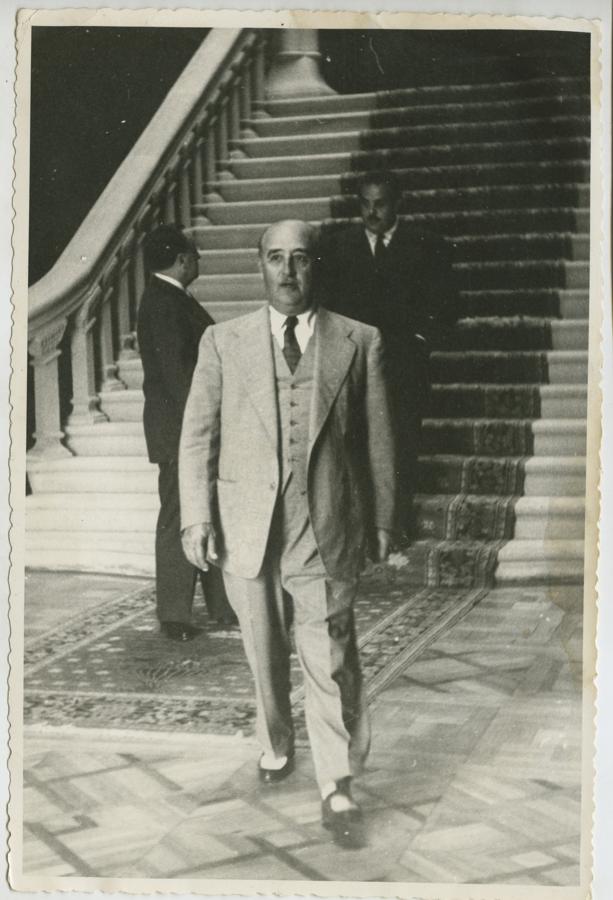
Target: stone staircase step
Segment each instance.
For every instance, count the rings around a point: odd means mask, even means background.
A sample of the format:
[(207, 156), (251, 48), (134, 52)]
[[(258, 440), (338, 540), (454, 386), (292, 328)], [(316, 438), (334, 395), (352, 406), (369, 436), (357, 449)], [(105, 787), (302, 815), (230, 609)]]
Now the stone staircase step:
[(501, 207), (495, 207), (488, 197), (486, 209), (478, 209), (426, 212), (413, 212), (405, 218), (417, 227), (439, 232), (442, 236), (451, 237), (467, 235), (506, 233), (510, 231), (533, 231), (538, 228), (547, 231), (574, 229), (579, 232), (589, 231), (589, 207), (541, 207), (528, 209)]
[(149, 531), (143, 533), (86, 531), (78, 529), (74, 531), (26, 531), (25, 546), (29, 566), (35, 568), (92, 572), (151, 577), (155, 576), (154, 533)]
[(588, 368), (587, 351), (556, 350), (548, 353), (547, 357), (549, 384), (587, 384)]
[(383, 167), (391, 167), (400, 170), (416, 167), (445, 166), (512, 165), (527, 166), (532, 163), (561, 165), (565, 161), (581, 161), (589, 165), (590, 148), (588, 136), (555, 136), (537, 141), (529, 140), (489, 141), (451, 146), (447, 143), (422, 146), (409, 145), (388, 150), (353, 151), (284, 155), (231, 158), (224, 160), (223, 169), (228, 170), (238, 179), (256, 180), (269, 178), (272, 170), (278, 178), (309, 176), (343, 175), (350, 172), (357, 173)]
[(540, 317), (504, 316), (462, 318), (456, 322), (450, 341), (455, 349), (474, 350), (535, 350), (544, 349), (567, 350), (583, 350), (588, 348), (588, 321), (579, 319), (566, 321)]
[[(75, 492), (83, 495), (98, 491), (103, 483), (105, 491), (111, 494), (122, 493), (157, 493), (158, 466), (149, 463), (146, 456), (125, 456), (76, 456), (54, 460), (28, 462), (28, 477), (34, 494), (47, 493), (59, 494)], [(142, 414), (142, 392), (132, 392), (139, 395), (138, 404)]]
[(111, 422), (135, 422), (142, 423), (144, 400), (142, 389), (128, 389), (121, 391), (101, 391), (99, 394), (101, 410), (105, 413)]
[[(420, 216), (445, 213), (464, 214), (481, 210), (498, 208), (528, 212), (525, 208), (527, 202), (538, 202), (540, 208), (554, 207), (560, 203), (575, 207), (585, 207), (589, 202), (589, 185), (537, 185), (527, 194), (524, 185), (512, 185), (469, 188), (462, 190), (443, 189), (405, 192), (403, 202), (405, 208), (411, 211), (411, 221), (418, 222)], [(299, 198), (293, 200), (269, 200), (226, 203), (220, 202), (197, 204), (193, 207), (194, 216), (207, 218), (213, 225), (229, 225), (267, 223), (286, 218), (300, 218), (315, 222), (329, 217), (336, 219), (355, 217), (358, 213), (357, 204), (353, 198), (333, 197)]]
[(460, 292), (459, 303), (459, 312), (461, 316), (477, 317), (484, 316), (514, 316), (518, 315), (531, 316), (542, 316), (552, 318), (561, 317), (565, 320), (587, 319), (589, 302), (588, 290), (549, 289), (523, 290), (504, 290), (481, 290)]
[(504, 285), (505, 289), (520, 288), (526, 289), (545, 287), (580, 289), (589, 287), (589, 263), (582, 261), (548, 260), (526, 260), (508, 260), (480, 261), (453, 264), (459, 288), (465, 290), (480, 290), (492, 289)]
[(477, 384), (455, 384), (433, 385), (430, 394), (430, 415), (434, 418), (484, 418), (488, 419), (533, 418), (585, 418), (587, 407), (587, 387), (583, 385), (552, 385), (548, 384), (534, 385), (527, 384), (507, 385), (481, 383)]
[(317, 198), (298, 198), (294, 200), (266, 200), (255, 202), (216, 203), (198, 204), (194, 205), (194, 213), (196, 217), (200, 215), (205, 216), (215, 225), (230, 225), (262, 223), (268, 224), (281, 219), (294, 218), (309, 220), (320, 220), (332, 216), (331, 199), (327, 197)]
[[(413, 216), (435, 212), (469, 211), (495, 208), (514, 209), (524, 209), (527, 203), (537, 202), (540, 207), (556, 207), (561, 203), (575, 208), (589, 206), (589, 184), (554, 184), (533, 184), (529, 191), (524, 184), (512, 184), (444, 189), (403, 191), (402, 209)], [(359, 207), (357, 198), (350, 196), (331, 198), (332, 215), (336, 218), (355, 217), (359, 215)]]
[(502, 80), (498, 82), (479, 84), (466, 83), (458, 84), (432, 85), (369, 93), (327, 95), (319, 97), (270, 100), (256, 104), (256, 108), (271, 116), (295, 116), (365, 110), (369, 111), (399, 105), (417, 105), (466, 100), (486, 100), (511, 94), (515, 97), (538, 97), (563, 93), (572, 94), (589, 91), (589, 79), (573, 76), (549, 76), (519, 81)]
[[(572, 229), (582, 232), (589, 228), (589, 209), (557, 208), (536, 208), (527, 210), (491, 208), (484, 210), (443, 212), (402, 215), (402, 219), (411, 223), (416, 227), (429, 229), (454, 238), (483, 235), (505, 234), (511, 231), (532, 231), (540, 227), (544, 231), (562, 231)], [(195, 224), (186, 230), (193, 238), (198, 246), (204, 250), (251, 249), (255, 248), (263, 230), (271, 222), (267, 221), (232, 224), (228, 225), (218, 224), (212, 225), (202, 213), (195, 220)], [(335, 229), (349, 222), (323, 222), (325, 229)], [(321, 224), (321, 219), (310, 219), (314, 224)]]
[(525, 496), (585, 497), (586, 462), (585, 457), (577, 456), (535, 456), (524, 461), (524, 481), (523, 492)]
[(536, 139), (558, 137), (588, 137), (590, 132), (589, 115), (564, 115), (526, 118), (519, 120), (492, 120), (481, 122), (432, 124), (350, 131), (339, 131), (323, 134), (298, 134), (275, 137), (249, 137), (229, 142), (230, 150), (240, 150), (250, 157), (263, 156), (283, 156), (301, 154), (307, 155), (334, 152), (351, 152), (411, 145), (435, 145), (443, 143), (456, 144), (471, 142), (496, 142), (531, 138)]
[[(589, 183), (589, 162), (584, 160), (554, 161), (534, 163), (499, 163), (480, 165), (475, 164), (397, 169), (396, 173), (403, 190), (469, 187), (478, 185), (558, 183)], [(209, 191), (218, 194), (227, 202), (331, 196), (357, 193), (361, 172), (349, 173), (345, 170), (333, 174), (299, 175), (269, 178), (227, 178), (211, 183)]]
[(486, 260), (492, 262), (496, 260), (556, 260), (589, 261), (589, 234), (574, 234), (566, 230), (565, 232), (543, 232), (483, 235), (456, 236), (453, 240), (455, 261), (465, 263)]
[(411, 105), (401, 105), (371, 110), (351, 110), (340, 112), (297, 115), (247, 119), (243, 123), (244, 127), (262, 137), (273, 137), (337, 133), (343, 131), (362, 131), (366, 129), (380, 129), (429, 125), (469, 123), (516, 120), (555, 116), (585, 116), (589, 114), (589, 93), (571, 94), (565, 93), (543, 97), (490, 99), (486, 101), (464, 98), (453, 102)]
[(258, 274), (258, 250), (254, 248), (242, 248), (210, 250), (199, 250), (199, 271), (201, 275), (235, 275)]
[(454, 419), (424, 418), (421, 436), (421, 451), (425, 454), (436, 454), (445, 453), (466, 456), (515, 456), (532, 455), (534, 446), (531, 420), (521, 419), (476, 419), (459, 417)]
[[(436, 385), (432, 387), (431, 407), (433, 416), (437, 418), (469, 417), (474, 418), (550, 418), (585, 419), (587, 410), (587, 387), (583, 385), (517, 385), (511, 392), (508, 385), (459, 384), (455, 385)], [(141, 389), (100, 393), (101, 408), (113, 422), (142, 422), (144, 399)]]
[(585, 458), (574, 456), (568, 457), (558, 456), (554, 457), (464, 456), (444, 453), (420, 457), (418, 489), (423, 494), (444, 494), (554, 496), (585, 496)]
[(550, 539), (580, 540), (584, 537), (585, 519), (585, 501), (583, 497), (542, 497), (526, 496), (518, 499), (515, 505), (515, 540)]
[(584, 540), (570, 539), (540, 539), (521, 540), (515, 539), (505, 544), (498, 552), (498, 563), (495, 575), (497, 585), (514, 584), (540, 584), (581, 583), (583, 579), (584, 557)]
[(507, 456), (494, 457), (474, 455), (465, 456), (443, 452), (419, 457), (417, 490), (423, 494), (480, 494), (519, 495), (523, 493), (524, 479), (524, 458)]
[(463, 494), (445, 495), (424, 495), (416, 494), (413, 501), (413, 513), (414, 523), (411, 535), (417, 539), (433, 539), (455, 541), (487, 541), (509, 539), (513, 536), (515, 497), (497, 495), (491, 496), (481, 494), (472, 496)]
[(547, 384), (539, 386), (541, 414), (543, 419), (554, 419), (558, 418), (569, 419), (585, 419), (587, 414), (587, 384)]
[(196, 299), (204, 305), (207, 310), (212, 302), (218, 303), (231, 302), (236, 304), (249, 301), (261, 303), (265, 302), (266, 295), (262, 277), (258, 274), (213, 274), (211, 275), (200, 275), (190, 286), (190, 291)]
[(423, 421), (421, 445), (423, 454), (435, 454), (446, 453), (463, 455), (496, 456), (586, 456), (586, 422), (580, 419), (506, 419), (458, 418), (427, 418)]
[(535, 420), (532, 424), (534, 439), (534, 456), (569, 456), (573, 455), (584, 457), (586, 452), (586, 421), (581, 419), (574, 419), (557, 418)]
[(433, 384), (446, 384), (458, 382), (476, 383), (481, 382), (505, 384), (545, 383), (560, 384), (583, 384), (587, 382), (587, 351), (549, 351), (545, 352), (529, 351), (518, 352), (508, 351), (480, 351), (460, 352), (436, 351), (431, 354), (430, 369)]
[[(51, 492), (31, 495), (28, 499), (26, 510), (27, 530), (32, 533), (39, 531), (54, 531), (65, 532), (86, 531), (98, 533), (117, 533), (121, 532), (150, 534), (154, 533), (159, 509), (159, 499), (156, 493), (148, 492), (122, 493), (89, 493), (84, 495), (73, 493), (52, 494)], [(58, 510), (63, 511), (58, 517)]]
[(67, 447), (77, 456), (147, 456), (143, 427), (141, 422), (123, 422), (102, 422), (91, 425), (68, 425), (65, 429)]

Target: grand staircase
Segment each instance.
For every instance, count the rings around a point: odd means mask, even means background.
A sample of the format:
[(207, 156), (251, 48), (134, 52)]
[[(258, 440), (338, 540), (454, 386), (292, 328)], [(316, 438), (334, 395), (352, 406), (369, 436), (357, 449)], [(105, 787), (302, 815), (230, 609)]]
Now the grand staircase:
[[(555, 75), (517, 81), (423, 87), (375, 94), (336, 95), (261, 103), (219, 165), (217, 179), (193, 206), (191, 228), (201, 252), (201, 274), (191, 289), (217, 320), (256, 309), (264, 301), (255, 245), (265, 225), (283, 217), (304, 218), (332, 228), (357, 215), (355, 184), (360, 171), (385, 166), (396, 169), (404, 188), (403, 215), (416, 224), (438, 232), (453, 242), (460, 293), (457, 325), (451, 342), (432, 354), (432, 415), (424, 423), (414, 541), (399, 562), (409, 565), (416, 584), (465, 586), (496, 583), (581, 582), (583, 569), (588, 321), (589, 202), (589, 81), (580, 77)], [(142, 427), (142, 368), (136, 347), (118, 360), (119, 383), (100, 393), (100, 408), (108, 420), (66, 427), (66, 440), (74, 457), (31, 462), (28, 473), (33, 492), (27, 503), (27, 556), (29, 565), (140, 573), (153, 573), (153, 537), (157, 512), (156, 469), (147, 463)]]

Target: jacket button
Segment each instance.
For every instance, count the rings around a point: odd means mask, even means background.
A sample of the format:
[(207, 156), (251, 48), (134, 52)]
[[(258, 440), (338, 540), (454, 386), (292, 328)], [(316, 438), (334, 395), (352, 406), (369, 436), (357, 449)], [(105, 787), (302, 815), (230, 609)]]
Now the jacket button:
[(272, 481), (269, 486), (271, 491), (274, 491), (276, 488), (276, 482)]

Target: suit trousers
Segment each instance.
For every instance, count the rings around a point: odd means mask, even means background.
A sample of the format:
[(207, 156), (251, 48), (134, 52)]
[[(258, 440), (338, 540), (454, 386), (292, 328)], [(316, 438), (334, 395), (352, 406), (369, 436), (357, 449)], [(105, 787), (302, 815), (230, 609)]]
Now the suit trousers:
[(294, 741), (290, 702), (290, 627), (293, 621), (296, 649), (305, 684), (305, 716), (317, 781), (320, 788), (359, 772), (369, 750), (370, 729), (363, 691), (354, 624), (353, 605), (358, 580), (340, 581), (328, 577), (319, 554), (309, 518), (306, 493), (299, 490), (291, 476), (276, 506), (271, 534), (263, 569), (256, 579), (247, 579), (223, 572), (229, 599), (239, 620), (245, 651), (255, 682), (257, 713), (257, 736), (263, 751), (277, 756), (292, 755)]
[(180, 529), (180, 508), (178, 484), (178, 460), (174, 458), (159, 464), (159, 484), (160, 510), (157, 522), (155, 547), (156, 561), (156, 589), (157, 615), (160, 622), (179, 622), (187, 625), (191, 622), (194, 591), (196, 578), (199, 574), (208, 614), (216, 620), (232, 614), (225, 592), (222, 575), (219, 569), (211, 567), (208, 572), (201, 572), (188, 561), (183, 552)]

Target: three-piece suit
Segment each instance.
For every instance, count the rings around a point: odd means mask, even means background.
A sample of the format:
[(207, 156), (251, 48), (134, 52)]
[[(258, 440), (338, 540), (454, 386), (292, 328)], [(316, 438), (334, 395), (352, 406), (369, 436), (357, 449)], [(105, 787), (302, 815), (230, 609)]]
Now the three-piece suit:
[[(457, 315), (456, 291), (453, 277), (451, 245), (436, 235), (418, 230), (399, 219), (382, 259), (376, 260), (363, 225), (353, 225), (331, 235), (323, 252), (323, 265), (326, 303), (331, 309), (378, 328), (384, 340), (389, 385), (397, 444), (398, 482), (400, 493), (409, 498), (415, 488), (419, 435), (422, 417), (427, 414), (429, 389), (428, 358), (432, 345), (443, 341)], [(405, 503), (400, 502), (398, 513), (403, 516)]]
[(382, 344), (377, 330), (320, 308), (316, 311), (313, 333), (293, 374), (271, 333), (270, 313), (266, 306), (254, 313), (208, 328), (203, 337), (184, 418), (179, 459), (182, 527), (211, 522), (217, 530), (217, 551), (230, 601), (238, 616), (246, 652), (256, 683), (257, 733), (264, 751), (278, 757), (292, 755), (293, 737), (290, 703), (289, 627), (293, 619), (297, 652), (304, 675), (306, 721), (319, 785), (335, 782), (357, 771), (368, 749), (369, 737), (356, 644), (352, 608), (370, 527), (392, 530), (395, 486), (391, 424), (382, 368)]
[[(214, 321), (192, 296), (179, 286), (152, 274), (143, 293), (138, 312), (137, 333), (144, 374), (143, 389), (145, 399), (143, 421), (149, 460), (159, 465), (159, 486), (160, 508), (156, 530), (156, 594), (158, 619), (162, 622), (190, 623), (195, 582), (197, 571), (185, 557), (181, 546), (178, 482), (178, 449), (183, 414), (198, 353), (198, 346), (203, 333)], [(208, 611), (215, 618), (220, 618), (229, 611), (222, 580), (217, 572), (200, 574)]]

